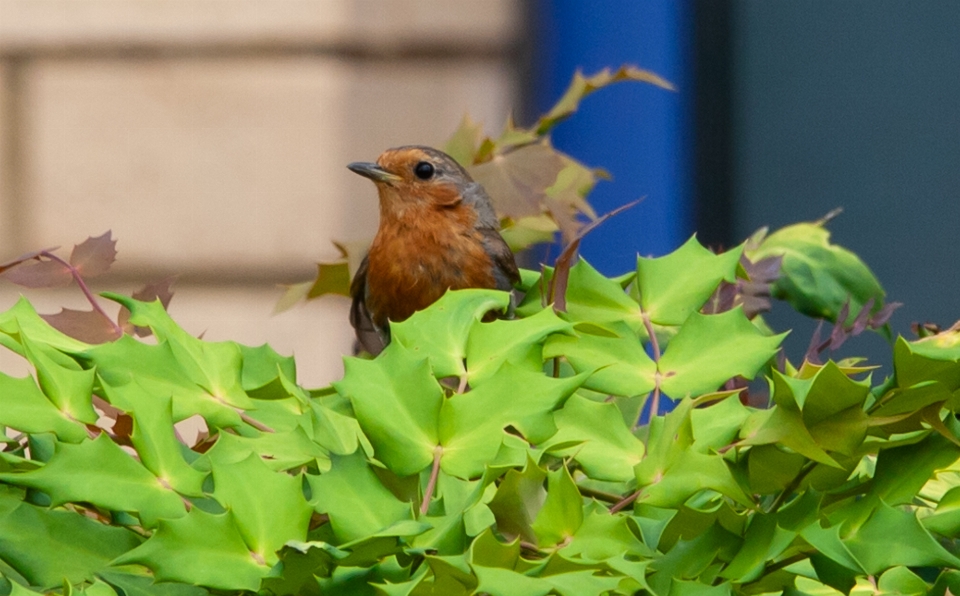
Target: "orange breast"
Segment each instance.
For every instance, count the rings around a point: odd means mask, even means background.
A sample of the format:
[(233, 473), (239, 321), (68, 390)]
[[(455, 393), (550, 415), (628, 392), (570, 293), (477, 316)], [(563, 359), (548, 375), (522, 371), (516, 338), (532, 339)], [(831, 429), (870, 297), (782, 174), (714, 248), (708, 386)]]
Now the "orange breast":
[(491, 258), (484, 249), (481, 238), (473, 226), (475, 216), (469, 207), (460, 206), (446, 209), (424, 209), (400, 219), (381, 221), (380, 227), (368, 254), (367, 305), (375, 324), (382, 327), (388, 321), (402, 321), (416, 311), (425, 308), (441, 297), (447, 289), (480, 288), (492, 288), (496, 286)]

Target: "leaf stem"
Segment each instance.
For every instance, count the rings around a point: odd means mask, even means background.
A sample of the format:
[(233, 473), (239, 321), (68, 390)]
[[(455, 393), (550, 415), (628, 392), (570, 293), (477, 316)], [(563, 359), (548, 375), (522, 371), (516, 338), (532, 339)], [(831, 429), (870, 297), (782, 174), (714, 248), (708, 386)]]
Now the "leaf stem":
[(434, 450), (434, 458), (430, 477), (426, 488), (424, 494), (420, 509), (421, 515), (425, 515), (428, 511), (431, 500), (436, 487), (440, 469), (440, 464), (443, 452), (443, 446), (437, 445)]
[(810, 460), (806, 462), (798, 473), (776, 498), (766, 513), (772, 513), (777, 511), (797, 488), (806, 476), (816, 465), (815, 461)]
[(51, 252), (45, 250), (38, 253), (41, 255), (59, 263), (68, 269), (78, 286), (92, 306), (94, 310), (104, 318), (111, 326), (117, 337), (123, 336), (123, 330), (102, 308), (76, 268), (68, 262)]
[(628, 496), (624, 498), (612, 506), (609, 511), (613, 514), (618, 512), (627, 506), (631, 504), (638, 498), (641, 493), (643, 489), (641, 488), (636, 491)]

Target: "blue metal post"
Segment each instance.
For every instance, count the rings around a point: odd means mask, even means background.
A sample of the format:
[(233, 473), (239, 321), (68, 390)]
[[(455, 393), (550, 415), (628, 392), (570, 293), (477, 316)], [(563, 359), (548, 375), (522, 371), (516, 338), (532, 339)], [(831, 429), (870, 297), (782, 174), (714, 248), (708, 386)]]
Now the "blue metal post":
[(578, 67), (587, 75), (628, 62), (654, 72), (672, 82), (678, 90), (674, 93), (648, 84), (628, 82), (619, 83), (585, 99), (577, 113), (554, 130), (554, 146), (593, 167), (602, 167), (612, 174), (613, 181), (599, 183), (589, 198), (599, 215), (644, 196), (643, 203), (606, 222), (583, 241), (581, 254), (605, 275), (621, 274), (634, 268), (636, 255), (662, 255), (678, 247), (693, 232), (692, 197), (693, 162), (691, 53), (692, 29), (690, 0), (538, 0), (533, 25), (537, 39), (533, 72), (533, 97), (540, 113), (555, 104)]

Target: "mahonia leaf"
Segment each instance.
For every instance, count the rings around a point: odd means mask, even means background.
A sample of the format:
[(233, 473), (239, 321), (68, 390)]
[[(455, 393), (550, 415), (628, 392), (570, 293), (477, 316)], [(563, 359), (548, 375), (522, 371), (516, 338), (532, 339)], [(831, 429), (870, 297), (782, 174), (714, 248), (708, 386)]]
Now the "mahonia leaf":
[(584, 76), (580, 71), (576, 72), (571, 84), (551, 110), (541, 117), (536, 126), (538, 134), (545, 134), (561, 121), (576, 112), (583, 98), (593, 92), (611, 84), (622, 81), (635, 81), (649, 83), (668, 90), (674, 90), (672, 84), (655, 74), (629, 65), (624, 65), (615, 71), (607, 68), (591, 76)]
[(516, 253), (536, 244), (552, 242), (555, 235), (560, 229), (556, 221), (547, 214), (515, 218), (517, 219), (507, 218), (502, 222), (501, 235), (511, 250)]
[(624, 423), (616, 404), (596, 402), (574, 394), (554, 416), (559, 431), (543, 445), (544, 449), (561, 457), (571, 457), (578, 462), (588, 476), (593, 479), (609, 481), (628, 481), (634, 477), (633, 467), (641, 461), (645, 451), (643, 443), (632, 434)]
[(657, 258), (639, 257), (637, 263), (637, 287), (641, 307), (653, 323), (660, 325), (681, 325), (692, 312), (698, 312), (722, 281), (734, 282), (739, 261), (743, 250), (742, 246), (719, 255), (714, 254), (702, 246), (694, 236), (677, 250), (665, 256)]
[(75, 512), (38, 507), (0, 492), (0, 560), (7, 563), (32, 585), (45, 591), (62, 587), (65, 580), (71, 583), (94, 580), (95, 573), (108, 569), (113, 560), (138, 546), (142, 540), (137, 534), (127, 529), (102, 524)]
[(556, 430), (551, 412), (562, 404), (585, 380), (586, 375), (557, 379), (546, 377), (541, 373), (520, 368), (507, 362), (496, 374), (465, 393), (456, 395), (444, 401), (440, 413), (440, 441), (444, 451), (441, 466), (444, 471), (457, 477), (468, 478), (479, 476), (486, 462), (490, 461), (498, 451), (501, 441), (500, 431), (511, 424), (529, 441), (535, 443), (546, 441)]
[[(858, 313), (871, 298), (875, 300), (874, 311), (879, 311), (883, 305), (884, 291), (870, 269), (853, 253), (829, 242), (830, 234), (821, 222), (797, 224), (783, 228), (764, 238), (757, 247), (747, 250), (748, 256), (753, 262), (767, 257), (782, 256), (781, 277), (774, 283), (774, 296), (787, 301), (801, 313), (838, 323), (838, 316), (843, 305), (849, 302), (849, 312)], [(845, 324), (850, 321), (839, 321)]]
[(399, 476), (407, 476), (418, 472), (431, 464), (438, 442), (438, 424), (443, 392), (432, 373), (429, 360), (405, 347), (400, 341), (393, 341), (376, 360), (348, 358), (344, 361), (345, 371), (343, 379), (333, 384), (338, 392), (351, 400), (357, 420), (374, 447), (376, 457)]
[(548, 474), (528, 457), (526, 464), (522, 471), (510, 470), (502, 479), (494, 497), (488, 505), (496, 518), (497, 530), (510, 540), (517, 537), (532, 543), (537, 543), (537, 536), (532, 526), (545, 501), (547, 493), (542, 486)]
[(39, 260), (35, 263), (25, 263), (5, 271), (4, 275), (9, 281), (28, 288), (56, 288), (68, 286), (73, 279), (69, 266), (55, 260)]
[(560, 154), (551, 147), (547, 141), (527, 145), (503, 154), (495, 154), (489, 161), (470, 167), (469, 171), (474, 180), (482, 185), (489, 195), (499, 216), (515, 219), (540, 215), (543, 210), (542, 203), (547, 198), (546, 189), (554, 185), (558, 175), (565, 166)]
[(245, 459), (231, 464), (213, 461), (211, 465), (215, 487), (213, 495), (230, 513), (246, 544), (256, 560), (272, 564), (278, 561), (276, 553), (288, 540), (305, 540), (312, 510), (302, 494), (302, 477), (271, 471), (259, 456), (252, 454)]
[[(159, 299), (165, 310), (168, 308), (173, 295), (172, 285), (176, 280), (178, 276), (172, 276), (158, 281), (149, 283), (132, 293), (130, 297), (143, 302), (152, 302)], [(118, 323), (124, 332), (134, 334), (140, 337), (150, 336), (151, 332), (148, 327), (138, 327), (129, 324), (130, 311), (126, 307), (121, 306), (118, 316)]]
[(46, 253), (51, 253), (59, 248), (59, 246), (26, 253), (18, 257), (0, 264), (0, 275), (11, 269), (31, 260), (37, 260), (42, 255)]
[(332, 470), (319, 476), (306, 475), (313, 494), (312, 504), (317, 511), (329, 515), (334, 534), (341, 543), (364, 538), (389, 526), (398, 521), (411, 519), (412, 515), (410, 504), (399, 501), (379, 480), (360, 452), (347, 456), (333, 456)]
[(434, 374), (439, 378), (452, 376), (463, 377), (467, 372), (465, 365), (467, 339), (470, 331), (490, 311), (505, 311), (511, 302), (509, 293), (494, 290), (478, 289), (466, 289), (447, 292), (428, 308), (415, 313), (405, 321), (391, 324), (391, 343), (398, 342), (404, 344), (417, 355), (428, 357)]
[(95, 439), (76, 444), (60, 444), (52, 459), (43, 467), (29, 472), (17, 474), (0, 474), (0, 479), (6, 482), (38, 489), (50, 495), (54, 506), (70, 502), (88, 502), (109, 510), (138, 513), (145, 527), (154, 527), (160, 518), (173, 519), (187, 514), (181, 498), (169, 488), (164, 488), (156, 477), (109, 439), (105, 433)]
[(88, 424), (95, 424), (99, 418), (92, 406), (92, 391), (95, 374), (94, 370), (84, 370), (74, 361), (47, 344), (38, 342), (23, 334), (20, 339), (26, 356), (35, 368), (39, 385), (44, 393), (57, 408), (71, 419)]
[(60, 440), (75, 443), (82, 441), (88, 437), (85, 427), (53, 404), (41, 391), (32, 377), (15, 378), (0, 372), (0, 426), (7, 427), (28, 433), (55, 433)]
[(261, 579), (270, 570), (269, 566), (257, 561), (244, 542), (243, 538), (230, 513), (212, 514), (195, 507), (186, 516), (176, 519), (161, 521), (158, 529), (151, 538), (138, 547), (118, 557), (112, 564), (117, 565), (140, 564), (152, 569), (156, 581), (181, 582), (223, 590), (243, 590), (256, 591), (260, 586)]
[(91, 278), (106, 273), (116, 258), (116, 240), (112, 239), (112, 234), (109, 230), (99, 237), (90, 237), (79, 245), (74, 245), (69, 261), (82, 277)]
[(547, 472), (547, 495), (543, 504), (532, 523), (532, 528), (536, 535), (536, 543), (541, 547), (551, 547), (570, 542), (584, 520), (583, 499), (566, 466), (562, 466), (558, 469)]
[(627, 397), (647, 394), (657, 386), (657, 365), (644, 350), (642, 344), (628, 331), (625, 337), (615, 335), (611, 337), (582, 333), (576, 337), (557, 335), (550, 338), (544, 346), (543, 358), (563, 357), (577, 372), (593, 371), (584, 383), (585, 388), (601, 393)]
[(87, 311), (62, 308), (60, 312), (52, 315), (40, 315), (42, 319), (63, 333), (86, 343), (94, 344), (103, 343), (117, 339), (119, 335), (116, 327), (102, 313), (92, 310)]

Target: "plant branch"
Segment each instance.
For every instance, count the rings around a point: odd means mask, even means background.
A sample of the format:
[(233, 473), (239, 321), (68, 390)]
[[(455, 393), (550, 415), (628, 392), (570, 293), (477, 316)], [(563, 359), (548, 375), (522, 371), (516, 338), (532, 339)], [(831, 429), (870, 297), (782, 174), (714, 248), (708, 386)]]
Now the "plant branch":
[(431, 500), (436, 487), (440, 469), (440, 464), (443, 452), (442, 446), (437, 445), (434, 450), (434, 458), (430, 477), (426, 488), (424, 494), (420, 509), (421, 515), (425, 515), (428, 511)]
[(797, 488), (806, 476), (816, 465), (815, 461), (811, 460), (804, 464), (794, 479), (784, 488), (771, 505), (767, 512), (769, 514), (777, 511)]
[(105, 319), (111, 326), (117, 337), (123, 336), (123, 329), (104, 311), (76, 268), (68, 262), (50, 251), (45, 250), (38, 253), (41, 255), (59, 263), (68, 269), (80, 289), (90, 303), (93, 309)]
[(612, 514), (616, 513), (634, 502), (638, 498), (642, 491), (642, 488), (636, 491), (628, 496), (624, 498), (611, 507), (609, 511)]
[(622, 499), (619, 495), (587, 487), (578, 484), (577, 487), (582, 496), (588, 497), (613, 504), (619, 503)]

